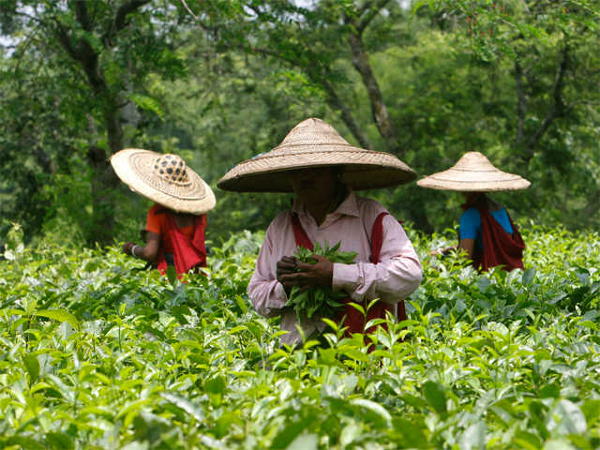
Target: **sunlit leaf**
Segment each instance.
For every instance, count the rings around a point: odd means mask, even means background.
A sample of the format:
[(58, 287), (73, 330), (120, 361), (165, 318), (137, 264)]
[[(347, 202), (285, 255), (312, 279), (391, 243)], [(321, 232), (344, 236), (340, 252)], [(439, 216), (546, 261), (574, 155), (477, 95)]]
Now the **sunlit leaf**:
[(35, 312), (36, 316), (49, 318), (61, 322), (66, 322), (70, 324), (74, 329), (79, 329), (79, 322), (75, 316), (71, 313), (65, 310), (39, 310)]

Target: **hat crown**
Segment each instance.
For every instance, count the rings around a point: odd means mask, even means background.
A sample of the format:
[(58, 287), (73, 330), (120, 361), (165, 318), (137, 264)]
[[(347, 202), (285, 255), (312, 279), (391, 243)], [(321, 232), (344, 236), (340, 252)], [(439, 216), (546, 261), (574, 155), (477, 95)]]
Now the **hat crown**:
[[(290, 131), (279, 145), (272, 152), (280, 152), (292, 150), (295, 148), (324, 145), (325, 146), (350, 146), (350, 144), (336, 131), (334, 127), (320, 119), (316, 118), (309, 118), (299, 123)], [(323, 152), (329, 149), (324, 147)]]
[(190, 184), (190, 180), (188, 174), (185, 162), (178, 155), (170, 154), (164, 154), (156, 158), (154, 162), (153, 171), (156, 176), (168, 183), (180, 186), (185, 186)]
[(496, 167), (492, 165), (488, 158), (479, 152), (472, 151), (464, 154), (454, 166), (455, 169), (459, 169), (473, 171), (497, 171)]

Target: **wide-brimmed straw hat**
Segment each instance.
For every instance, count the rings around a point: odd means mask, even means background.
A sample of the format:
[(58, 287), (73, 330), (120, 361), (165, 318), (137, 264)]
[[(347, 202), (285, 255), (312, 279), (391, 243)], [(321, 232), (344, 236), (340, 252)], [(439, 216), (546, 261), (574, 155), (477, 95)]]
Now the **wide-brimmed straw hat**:
[(518, 175), (505, 172), (498, 169), (482, 154), (478, 152), (468, 152), (460, 158), (458, 162), (448, 170), (433, 174), (422, 179), (417, 182), (418, 186), (432, 189), (445, 190), (468, 192), (488, 192), (497, 191), (518, 190), (527, 188), (531, 183)]
[(301, 122), (290, 131), (279, 146), (266, 153), (258, 155), (251, 159), (241, 162), (225, 174), (216, 185), (221, 189), (242, 192), (293, 192), (289, 176), (289, 172), (294, 170), (333, 166), (343, 166), (342, 181), (355, 190), (381, 188), (410, 182), (416, 178), (416, 173), (403, 162), (392, 154), (363, 149), (351, 145), (330, 125), (320, 119), (310, 118)]
[(132, 189), (143, 196), (174, 211), (199, 215), (206, 212), (215, 206), (215, 196), (211, 189), (202, 178), (186, 165), (183, 159), (173, 154), (163, 154), (141, 149), (126, 149), (116, 153), (111, 157), (110, 161), (118, 177)]

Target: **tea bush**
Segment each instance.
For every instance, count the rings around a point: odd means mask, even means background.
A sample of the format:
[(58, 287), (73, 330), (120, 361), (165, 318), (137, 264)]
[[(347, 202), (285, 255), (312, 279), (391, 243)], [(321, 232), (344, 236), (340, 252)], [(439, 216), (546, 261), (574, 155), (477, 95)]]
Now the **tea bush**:
[(245, 292), (262, 236), (242, 233), (211, 252), (206, 276), (190, 276), (183, 282), (141, 269), (143, 263), (124, 256), (116, 247), (103, 252), (46, 245), (32, 248), (15, 247), (8, 260), (0, 261), (0, 446), (4, 448), (53, 449), (337, 448), (394, 449), (398, 448), (465, 449), (592, 449), (600, 447), (600, 339), (599, 330), (600, 244), (598, 233), (577, 234), (532, 226), (522, 231), (527, 244), (526, 269), (506, 273), (496, 269), (482, 276), (470, 268), (459, 254), (443, 259), (428, 256), (429, 251), (452, 240), (448, 235), (423, 236), (409, 231), (422, 260), (425, 277), (419, 289), (407, 301), (409, 320), (402, 324), (389, 323), (388, 332), (380, 328), (373, 337), (377, 349), (368, 353), (361, 335), (346, 339), (333, 322), (327, 349), (310, 340), (295, 350), (279, 345), (278, 319), (266, 319), (253, 312)]

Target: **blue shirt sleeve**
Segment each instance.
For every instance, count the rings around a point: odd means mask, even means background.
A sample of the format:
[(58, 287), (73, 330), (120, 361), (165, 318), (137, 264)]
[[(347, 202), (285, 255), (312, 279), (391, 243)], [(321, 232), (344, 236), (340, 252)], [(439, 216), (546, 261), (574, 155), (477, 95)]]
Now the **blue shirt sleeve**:
[(480, 233), (481, 227), (481, 218), (479, 212), (476, 208), (468, 208), (462, 215), (460, 221), (460, 239), (476, 239)]

